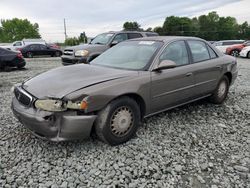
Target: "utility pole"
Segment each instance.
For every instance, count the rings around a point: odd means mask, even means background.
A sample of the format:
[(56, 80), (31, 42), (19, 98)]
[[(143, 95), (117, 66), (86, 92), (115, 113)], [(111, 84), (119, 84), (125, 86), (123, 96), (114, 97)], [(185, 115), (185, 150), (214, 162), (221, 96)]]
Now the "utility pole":
[(66, 21), (64, 17), (64, 28), (65, 40), (67, 39), (66, 26)]

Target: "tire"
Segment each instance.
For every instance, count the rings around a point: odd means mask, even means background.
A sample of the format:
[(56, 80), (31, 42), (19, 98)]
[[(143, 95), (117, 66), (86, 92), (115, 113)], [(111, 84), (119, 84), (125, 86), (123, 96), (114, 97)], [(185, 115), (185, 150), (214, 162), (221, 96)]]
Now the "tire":
[(26, 55), (28, 58), (33, 58), (33, 53), (31, 52), (27, 52)]
[(123, 97), (115, 100), (111, 102), (103, 109), (98, 113), (98, 116), (95, 122), (95, 130), (98, 137), (102, 141), (111, 145), (117, 145), (125, 142), (132, 138), (135, 134), (138, 127), (140, 123), (140, 109), (137, 103), (132, 99), (128, 97)]
[(17, 66), (17, 69), (21, 69), (24, 68), (25, 65), (20, 65), (22, 66)]
[(237, 57), (238, 57), (240, 52), (238, 51), (240, 50), (232, 50), (230, 55)]
[(248, 57), (250, 60), (250, 50), (247, 55), (247, 59)]
[(62, 54), (58, 51), (56, 51), (54, 55), (56, 57), (60, 57), (61, 55)]
[(228, 77), (224, 75), (219, 82), (217, 87), (210, 98), (210, 102), (214, 103), (215, 104), (222, 104), (225, 100), (228, 94), (229, 86), (229, 81)]

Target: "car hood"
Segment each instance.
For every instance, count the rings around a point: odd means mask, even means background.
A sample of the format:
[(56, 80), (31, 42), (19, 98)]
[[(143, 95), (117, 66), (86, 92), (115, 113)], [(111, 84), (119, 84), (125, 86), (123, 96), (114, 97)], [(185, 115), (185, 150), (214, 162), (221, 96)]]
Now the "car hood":
[(100, 84), (100, 88), (102, 83), (107, 82), (118, 79), (121, 79), (125, 77), (138, 75), (138, 71), (131, 71), (115, 69), (97, 66), (82, 64), (78, 64), (80, 65), (75, 65), (53, 69), (47, 72), (41, 74), (23, 83), (22, 86), (25, 90), (34, 96), (38, 98), (57, 98), (59, 99), (64, 97), (64, 96), (80, 89), (86, 88), (93, 85)]

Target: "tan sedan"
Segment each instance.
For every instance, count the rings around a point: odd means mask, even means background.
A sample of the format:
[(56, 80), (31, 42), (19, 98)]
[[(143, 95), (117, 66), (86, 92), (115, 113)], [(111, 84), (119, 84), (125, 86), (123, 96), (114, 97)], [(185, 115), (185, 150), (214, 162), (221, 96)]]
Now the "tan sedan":
[(14, 88), (15, 96), (12, 102), (12, 109), (17, 118), (34, 134), (39, 137), (57, 141), (87, 138), (94, 130), (101, 140), (112, 145), (123, 143), (130, 139), (135, 133), (142, 119), (160, 112), (207, 97), (214, 103), (219, 104), (226, 99), (230, 85), (234, 82), (237, 76), (237, 64), (235, 58), (222, 54), (218, 50), (202, 39), (190, 37), (150, 37), (125, 41), (111, 48), (95, 59), (89, 65), (83, 64), (57, 68), (37, 76), (19, 85)]

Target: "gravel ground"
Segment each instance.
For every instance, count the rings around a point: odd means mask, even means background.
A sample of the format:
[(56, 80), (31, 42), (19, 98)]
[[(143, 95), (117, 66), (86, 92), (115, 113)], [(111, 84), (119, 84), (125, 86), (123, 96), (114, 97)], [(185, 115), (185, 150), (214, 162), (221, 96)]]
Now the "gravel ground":
[(86, 141), (81, 141), (58, 143), (54, 143), (36, 138), (14, 118), (10, 108), (10, 104), (12, 95), (10, 90), (13, 85), (47, 70), (56, 67), (61, 66), (60, 59), (52, 58), (48, 59), (28, 59), (26, 69), (9, 72), (0, 72), (0, 187), (49, 187), (53, 188), (60, 187), (190, 187), (194, 188), (205, 187), (217, 188), (222, 187), (250, 187), (250, 59), (238, 59), (239, 65), (239, 75), (235, 85), (231, 88), (228, 100), (221, 106), (210, 104), (204, 100), (157, 115), (147, 119), (139, 129), (136, 137), (130, 141), (122, 145), (114, 147), (109, 146), (95, 139), (90, 139)]

